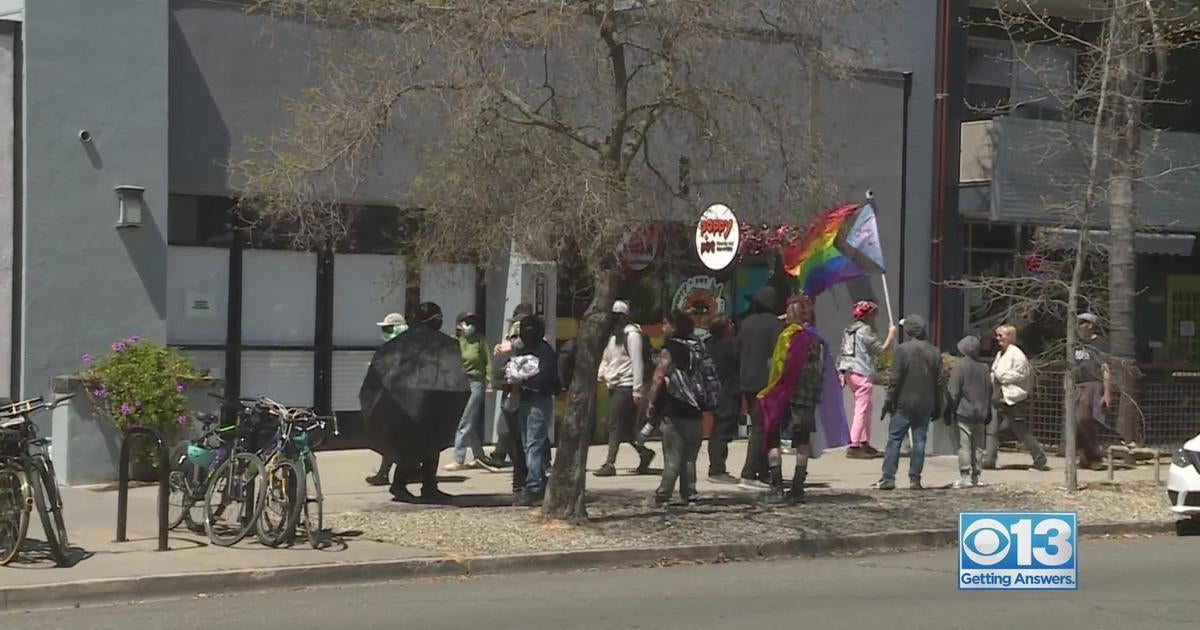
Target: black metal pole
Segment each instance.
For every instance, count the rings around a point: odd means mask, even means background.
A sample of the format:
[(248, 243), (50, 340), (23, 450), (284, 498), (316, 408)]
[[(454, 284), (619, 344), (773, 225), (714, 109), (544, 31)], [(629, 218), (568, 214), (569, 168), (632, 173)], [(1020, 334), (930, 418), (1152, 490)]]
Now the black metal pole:
[(907, 234), (906, 228), (907, 198), (908, 151), (910, 102), (912, 91), (913, 72), (903, 72), (902, 134), (900, 186), (900, 203), (899, 207), (900, 223), (899, 228), (900, 236), (898, 286), (898, 317), (905, 317), (906, 242)]
[(169, 550), (168, 535), (169, 507), (170, 494), (169, 485), (170, 469), (171, 465), (169, 451), (165, 442), (160, 434), (154, 434), (157, 444), (157, 450), (159, 466), (159, 481), (157, 506), (158, 544), (157, 551), (165, 551)]
[(131, 432), (127, 431), (122, 443), (118, 465), (118, 496), (117, 519), (117, 528), (115, 542), (127, 542), (127, 518), (128, 496), (129, 470)]

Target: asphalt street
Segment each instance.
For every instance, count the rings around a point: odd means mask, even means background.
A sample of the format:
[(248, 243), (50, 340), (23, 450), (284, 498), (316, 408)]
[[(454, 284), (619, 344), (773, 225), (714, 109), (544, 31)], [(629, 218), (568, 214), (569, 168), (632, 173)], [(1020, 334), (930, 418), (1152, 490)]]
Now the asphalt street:
[(234, 627), (240, 630), (356, 628), (382, 628), (524, 630), (541, 628), (691, 630), (723, 628), (917, 629), (1060, 628), (1116, 629), (1200, 626), (1200, 576), (1200, 538), (1161, 537), (1152, 539), (1080, 541), (1080, 591), (1055, 593), (959, 592), (956, 588), (956, 556), (952, 550), (857, 558), (828, 558), (559, 574), (537, 574), (355, 586), (225, 596), (85, 609), (0, 615), (3, 629), (114, 630), (191, 626)]

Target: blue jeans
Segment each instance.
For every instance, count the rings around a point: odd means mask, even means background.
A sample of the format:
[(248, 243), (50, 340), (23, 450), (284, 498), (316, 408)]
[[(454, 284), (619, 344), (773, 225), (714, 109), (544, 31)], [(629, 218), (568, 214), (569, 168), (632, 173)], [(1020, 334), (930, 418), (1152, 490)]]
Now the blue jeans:
[(483, 380), (469, 379), (470, 396), (459, 422), (454, 441), (454, 461), (460, 464), (465, 463), (466, 451), (469, 446), (476, 460), (485, 457), (480, 440), (481, 430), (483, 421), (485, 386)]
[(889, 437), (885, 452), (882, 475), (882, 479), (894, 482), (899, 465), (901, 443), (911, 428), (912, 434), (912, 446), (910, 454), (909, 477), (911, 481), (920, 481), (926, 452), (926, 441), (931, 413), (915, 414), (898, 411), (891, 416), (889, 428)]
[(545, 491), (545, 479), (549, 449), (548, 430), (553, 418), (553, 396), (535, 393), (527, 390), (522, 392), (518, 413), (524, 430), (524, 446), (527, 470), (524, 488), (527, 493), (539, 494)]

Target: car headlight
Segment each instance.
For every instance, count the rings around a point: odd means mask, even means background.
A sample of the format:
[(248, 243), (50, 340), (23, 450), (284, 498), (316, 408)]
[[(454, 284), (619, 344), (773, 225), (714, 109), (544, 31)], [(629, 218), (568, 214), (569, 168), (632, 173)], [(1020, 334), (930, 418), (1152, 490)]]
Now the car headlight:
[(1192, 463), (1188, 454), (1183, 448), (1179, 448), (1174, 454), (1172, 458), (1172, 464), (1181, 467), (1188, 467)]

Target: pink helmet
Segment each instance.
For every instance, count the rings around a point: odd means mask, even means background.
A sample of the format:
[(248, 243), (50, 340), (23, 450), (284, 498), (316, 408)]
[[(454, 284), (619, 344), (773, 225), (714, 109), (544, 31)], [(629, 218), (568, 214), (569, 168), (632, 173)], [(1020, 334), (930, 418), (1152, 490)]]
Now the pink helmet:
[(868, 300), (863, 300), (855, 303), (852, 313), (854, 319), (862, 319), (868, 316), (878, 310), (878, 305), (874, 301)]

